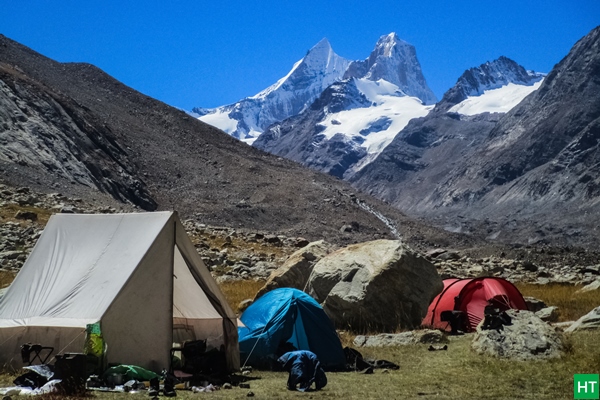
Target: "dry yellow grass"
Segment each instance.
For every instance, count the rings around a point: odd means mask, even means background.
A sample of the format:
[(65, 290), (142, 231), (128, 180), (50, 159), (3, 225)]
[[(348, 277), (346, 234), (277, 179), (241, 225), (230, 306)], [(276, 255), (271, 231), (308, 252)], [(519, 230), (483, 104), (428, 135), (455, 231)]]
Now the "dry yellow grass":
[(14, 279), (16, 275), (16, 273), (12, 271), (6, 271), (2, 270), (4, 271), (0, 271), (0, 289), (7, 287)]
[(557, 306), (559, 309), (559, 321), (569, 321), (576, 320), (590, 311), (594, 308), (600, 305), (600, 290), (593, 291), (582, 293), (575, 293), (582, 287), (571, 285), (557, 284), (537, 285), (533, 284), (517, 283), (516, 285), (523, 295), (534, 297), (543, 301), (549, 306)]
[(237, 236), (229, 237), (229, 239), (224, 235), (211, 235), (204, 233), (200, 234), (195, 232), (189, 235), (193, 243), (197, 244), (203, 242), (211, 248), (221, 249), (226, 248), (231, 249), (234, 254), (230, 255), (234, 258), (235, 251), (239, 249), (243, 249), (245, 253), (268, 255), (276, 258), (289, 256), (295, 249), (290, 250), (289, 248), (283, 247), (260, 241), (252, 242), (243, 240), (243, 239)]
[(0, 207), (0, 221), (5, 222), (9, 221), (18, 223), (25, 226), (32, 223), (29, 221), (25, 221), (14, 218), (18, 211), (33, 212), (37, 214), (37, 219), (36, 223), (42, 226), (46, 225), (52, 213), (50, 210), (48, 210), (30, 206), (21, 206), (14, 204), (10, 204)]
[(259, 289), (264, 285), (265, 281), (261, 280), (243, 280), (237, 281), (224, 282), (220, 284), (220, 289), (224, 294), (231, 308), (240, 315), (238, 307), (241, 301), (254, 298)]

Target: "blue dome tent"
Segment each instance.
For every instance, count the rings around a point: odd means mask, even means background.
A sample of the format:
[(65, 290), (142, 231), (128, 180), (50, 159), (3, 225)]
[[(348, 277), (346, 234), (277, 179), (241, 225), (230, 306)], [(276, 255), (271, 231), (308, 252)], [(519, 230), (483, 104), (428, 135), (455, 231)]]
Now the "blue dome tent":
[(245, 365), (251, 365), (257, 367), (272, 367), (282, 351), (282, 347), (289, 343), (299, 350), (308, 350), (316, 354), (323, 367), (328, 370), (345, 368), (346, 361), (340, 340), (331, 321), (322, 308), (313, 298), (300, 290), (289, 288), (279, 288), (267, 293), (254, 302), (240, 317), (245, 327), (238, 327), (241, 362)]

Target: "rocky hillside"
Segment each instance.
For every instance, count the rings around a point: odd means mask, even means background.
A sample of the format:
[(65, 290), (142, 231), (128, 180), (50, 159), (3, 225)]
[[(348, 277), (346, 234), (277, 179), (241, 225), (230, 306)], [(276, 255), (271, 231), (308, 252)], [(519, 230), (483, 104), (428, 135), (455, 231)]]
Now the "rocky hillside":
[(378, 158), (352, 180), (355, 186), (388, 201), (409, 214), (424, 216), (451, 231), (475, 232), (492, 240), (532, 243), (595, 246), (600, 236), (596, 228), (599, 221), (598, 197), (600, 193), (598, 146), (600, 132), (600, 26), (578, 42), (567, 56), (547, 75), (539, 88), (506, 114), (465, 116), (447, 112), (441, 106), (423, 119), (413, 121)]
[[(600, 275), (600, 266), (598, 262), (598, 254), (570, 248), (545, 248), (525, 246), (513, 247), (487, 247), (457, 249), (452, 247), (440, 248), (421, 240), (419, 249), (436, 267), (441, 277), (474, 277), (483, 275), (504, 277), (513, 281), (544, 283), (555, 282), (574, 284), (585, 284), (595, 281)], [(289, 256), (309, 243), (305, 238), (280, 235), (240, 228), (212, 226), (190, 219), (182, 221), (199, 254), (218, 282), (245, 279), (266, 279), (272, 271), (281, 266)], [(16, 188), (0, 184), (0, 294), (20, 269), (40, 236), (51, 214), (56, 213), (114, 213), (140, 210), (131, 206), (123, 205), (118, 208), (98, 205), (79, 198), (70, 197), (57, 193), (41, 193), (24, 187)]]
[(128, 201), (149, 210), (156, 209), (156, 204), (148, 192), (146, 185), (137, 177), (138, 172), (128, 157), (127, 151), (116, 141), (111, 129), (92, 112), (61, 92), (31, 78), (17, 65), (4, 62), (0, 58), (0, 119), (2, 123), (0, 133), (0, 168), (15, 181), (34, 181), (42, 186), (59, 187), (64, 184), (97, 189), (121, 201)]
[(120, 83), (92, 65), (55, 62), (0, 35), (1, 99), (3, 106), (0, 110), (0, 157), (1, 181), (15, 187), (27, 187), (42, 193), (60, 193), (96, 204), (117, 207), (124, 201), (147, 210), (175, 209), (185, 218), (213, 226), (227, 226), (315, 240), (325, 238), (331, 242), (339, 244), (400, 236), (413, 242), (426, 241), (469, 246), (478, 239), (451, 235), (408, 218), (390, 206), (367, 196), (360, 195), (346, 183), (251, 147), (180, 111), (148, 97)]

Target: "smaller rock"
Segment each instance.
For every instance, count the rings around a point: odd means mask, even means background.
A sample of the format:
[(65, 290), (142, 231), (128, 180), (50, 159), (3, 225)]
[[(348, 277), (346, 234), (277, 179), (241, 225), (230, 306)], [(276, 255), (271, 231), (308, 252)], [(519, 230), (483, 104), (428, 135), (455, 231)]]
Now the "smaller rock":
[(593, 282), (583, 287), (575, 292), (575, 294), (579, 294), (587, 292), (596, 290), (600, 290), (600, 278)]
[(303, 238), (297, 238), (294, 243), (294, 246), (300, 248), (307, 246), (310, 242), (307, 239)]
[(447, 251), (446, 249), (436, 248), (437, 249), (432, 249), (427, 251), (426, 254), (427, 257), (432, 258), (436, 258), (444, 253), (448, 252)]
[(546, 305), (543, 301), (533, 297), (526, 296), (524, 299), (529, 311), (536, 312), (546, 307)]
[(559, 311), (558, 307), (554, 306), (549, 306), (551, 307), (546, 307), (534, 313), (536, 314), (539, 318), (546, 322), (557, 322), (559, 317)]
[(421, 343), (425, 344), (430, 343), (443, 343), (448, 342), (447, 336), (438, 330), (424, 329), (426, 330), (417, 330), (404, 332), (396, 334), (382, 334), (370, 336), (361, 335), (355, 336), (354, 345), (361, 347), (383, 347), (390, 346), (413, 345)]
[(534, 272), (538, 271), (538, 267), (532, 262), (530, 261), (524, 261), (522, 265), (522, 268), (530, 272)]
[(232, 389), (232, 385), (229, 383), (224, 383), (222, 387), (224, 389)]
[(564, 331), (567, 332), (572, 332), (578, 330), (591, 330), (600, 329), (600, 306), (594, 309), (587, 314), (583, 316)]
[(441, 260), (458, 260), (461, 258), (460, 254), (454, 251), (446, 251), (438, 256), (437, 258)]
[(281, 243), (281, 239), (278, 236), (274, 235), (268, 235), (264, 236), (264, 241), (267, 243), (275, 244), (279, 244)]
[(532, 312), (523, 310), (511, 310), (505, 312), (511, 319), (511, 323), (505, 325), (498, 329), (483, 329), (483, 321), (478, 326), (471, 346), (474, 351), (481, 354), (524, 361), (528, 360), (560, 358), (563, 347), (562, 338), (556, 328), (551, 326), (542, 320)]
[(243, 312), (253, 303), (253, 299), (246, 299), (242, 301), (241, 301), (238, 306), (238, 310), (241, 312)]
[(344, 225), (340, 228), (340, 232), (343, 233), (352, 232), (352, 230), (353, 230), (351, 225)]
[(20, 210), (15, 215), (15, 219), (24, 220), (37, 221), (38, 217), (37, 213), (28, 211), (24, 211)]

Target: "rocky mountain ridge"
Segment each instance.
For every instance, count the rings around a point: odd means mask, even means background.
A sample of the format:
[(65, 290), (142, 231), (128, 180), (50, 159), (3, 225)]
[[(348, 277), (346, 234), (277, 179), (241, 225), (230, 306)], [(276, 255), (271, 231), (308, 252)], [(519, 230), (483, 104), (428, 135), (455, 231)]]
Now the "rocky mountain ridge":
[[(473, 243), (473, 239), (447, 233), (410, 219), (385, 203), (359, 193), (346, 183), (326, 175), (308, 170), (293, 162), (263, 152), (247, 145), (183, 112), (136, 92), (91, 65), (56, 62), (0, 35), (0, 60), (5, 72), (2, 79), (8, 113), (0, 113), (0, 141), (8, 145), (1, 148), (0, 166), (2, 183), (27, 187), (43, 193), (58, 192), (98, 204), (119, 208), (124, 202), (150, 210), (177, 210), (184, 218), (215, 226), (227, 226), (315, 240), (323, 238), (338, 245), (380, 238), (425, 238), (432, 242)], [(16, 148), (26, 156), (20, 159), (14, 155)], [(52, 162), (56, 159), (65, 164), (60, 169)], [(61, 149), (72, 151), (63, 155)]]
[(335, 84), (326, 89), (310, 108), (298, 115), (272, 125), (254, 142), (253, 146), (274, 154), (296, 161), (310, 168), (346, 179), (374, 159), (392, 140), (395, 135), (413, 118), (426, 115), (432, 106), (424, 106), (419, 99), (407, 96), (395, 85), (383, 80), (374, 82), (366, 79), (351, 78)]
[(428, 86), (422, 72), (421, 67), (416, 55), (415, 47), (400, 39), (395, 32), (381, 37), (369, 57), (364, 61), (352, 61), (342, 79), (361, 78), (375, 82), (384, 80), (395, 85), (406, 95), (418, 98), (426, 105), (437, 103), (437, 98)]
[(277, 82), (259, 93), (233, 104), (213, 109), (193, 108), (193, 112), (199, 115), (199, 119), (212, 125), (216, 126), (236, 138), (250, 142), (263, 132), (267, 126), (299, 113), (309, 106), (320, 93), (331, 84), (341, 79), (350, 62), (335, 53), (327, 39), (323, 39), (307, 52), (305, 57), (296, 63), (288, 74)]
[[(505, 87), (510, 84), (520, 87), (532, 86), (543, 78), (543, 74), (531, 72), (506, 57), (501, 58), (468, 70), (434, 107), (421, 105), (417, 99), (406, 97), (400, 88), (383, 80), (374, 82), (364, 79), (347, 79), (328, 88), (310, 108), (298, 115), (270, 126), (252, 145), (268, 152), (291, 159), (311, 168), (354, 182), (362, 169), (377, 158), (380, 154), (407, 125), (412, 119), (426, 116), (433, 107), (435, 115), (449, 111), (469, 98), (482, 95), (487, 91)], [(394, 38), (389, 36), (381, 39), (384, 44)], [(380, 43), (378, 49), (386, 49), (384, 45)], [(360, 67), (353, 67), (361, 73)], [(372, 65), (383, 64), (379, 62)]]
[(505, 56), (502, 56), (497, 59), (469, 69), (463, 73), (454, 86), (445, 93), (439, 105), (440, 109), (447, 109), (449, 105), (455, 105), (472, 96), (480, 96), (486, 91), (500, 88), (511, 83), (526, 86), (530, 86), (542, 79), (546, 75), (541, 73), (532, 71), (528, 71), (523, 67)]

